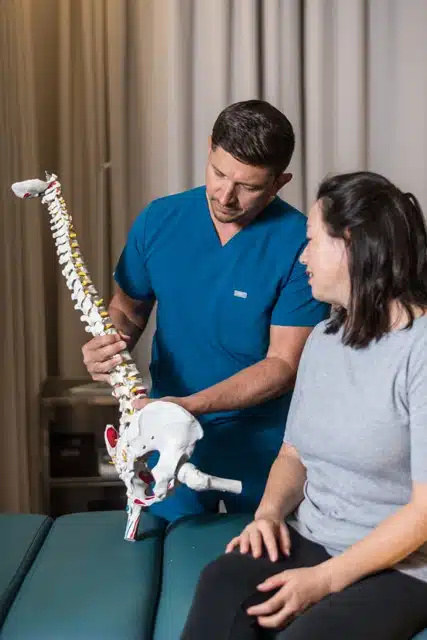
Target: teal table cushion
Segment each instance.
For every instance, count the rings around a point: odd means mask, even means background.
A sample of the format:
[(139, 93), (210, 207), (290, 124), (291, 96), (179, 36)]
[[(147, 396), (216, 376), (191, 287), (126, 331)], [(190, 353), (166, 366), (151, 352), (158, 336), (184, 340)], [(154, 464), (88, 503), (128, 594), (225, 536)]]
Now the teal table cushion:
[(2, 640), (119, 640), (151, 640), (154, 613), (158, 595), (158, 585), (161, 572), (162, 546), (164, 526), (160, 520), (148, 514), (143, 514), (140, 527), (143, 531), (142, 539), (132, 543), (124, 540), (126, 514), (120, 511), (69, 514), (56, 520), (42, 548), (24, 582), (4, 623)]
[(47, 534), (52, 523), (51, 519), (43, 515), (27, 514), (0, 514), (0, 546), (1, 550), (0, 559), (0, 626), (24, 578), (32, 564)]
[(427, 640), (427, 629), (426, 629), (422, 631), (414, 636), (413, 635), (413, 640)]
[(201, 570), (209, 563), (224, 552), (226, 544), (234, 537), (253, 519), (253, 515), (239, 514), (217, 514), (209, 516), (198, 516), (184, 519), (170, 526), (165, 537), (161, 593), (161, 597), (156, 617), (154, 640), (178, 640), (183, 628)]

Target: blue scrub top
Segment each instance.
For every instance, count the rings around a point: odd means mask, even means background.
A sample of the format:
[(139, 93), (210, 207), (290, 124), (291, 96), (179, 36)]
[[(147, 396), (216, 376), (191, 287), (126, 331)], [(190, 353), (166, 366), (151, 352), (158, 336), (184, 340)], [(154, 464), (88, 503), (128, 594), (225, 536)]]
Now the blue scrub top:
[[(115, 280), (126, 294), (136, 300), (156, 299), (158, 303), (155, 335), (153, 339), (151, 371), (153, 385), (151, 397), (186, 396), (211, 386), (262, 360), (267, 354), (270, 325), (293, 326), (314, 326), (329, 314), (329, 306), (313, 300), (305, 269), (297, 260), (306, 244), (306, 217), (277, 196), (256, 219), (222, 246), (209, 213), (205, 186), (192, 190), (158, 199), (149, 204), (135, 220), (115, 271)], [(205, 428), (205, 440), (210, 430), (215, 433), (218, 446), (224, 436), (228, 449), (234, 446), (261, 447), (279, 450), (291, 397), (291, 392), (279, 398), (244, 410), (207, 414), (198, 418)]]

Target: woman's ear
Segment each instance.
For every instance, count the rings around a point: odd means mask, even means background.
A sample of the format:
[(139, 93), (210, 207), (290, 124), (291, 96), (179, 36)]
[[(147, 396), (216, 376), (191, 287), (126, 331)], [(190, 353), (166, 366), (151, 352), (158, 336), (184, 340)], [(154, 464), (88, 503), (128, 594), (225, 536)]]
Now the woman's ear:
[(344, 239), (345, 244), (347, 247), (350, 243), (351, 237), (351, 232), (347, 227), (344, 231), (343, 237)]

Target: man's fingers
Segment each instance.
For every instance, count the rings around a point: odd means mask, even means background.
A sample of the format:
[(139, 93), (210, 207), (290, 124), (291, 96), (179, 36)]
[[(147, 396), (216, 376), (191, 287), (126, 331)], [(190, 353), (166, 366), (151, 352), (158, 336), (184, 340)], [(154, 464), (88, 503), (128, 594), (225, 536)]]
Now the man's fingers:
[(105, 335), (93, 337), (90, 341), (85, 344), (82, 349), (84, 352), (95, 351), (103, 347), (114, 344), (122, 339), (120, 334), (105, 334)]
[(82, 347), (83, 360), (86, 367), (93, 380), (106, 382), (110, 383), (110, 378), (107, 374), (123, 361), (123, 357), (120, 354), (127, 346), (132, 337), (122, 333), (116, 333), (114, 334), (108, 334), (101, 336), (96, 336)]
[(107, 374), (94, 374), (91, 376), (94, 381), (107, 382), (105, 383), (111, 384), (111, 380), (109, 375)]
[(101, 362), (105, 361), (117, 355), (126, 348), (126, 343), (121, 340), (113, 344), (103, 347), (92, 353), (89, 357), (91, 357), (92, 361)]
[(125, 341), (119, 341), (114, 344), (106, 347), (100, 348), (95, 351), (83, 351), (84, 363), (90, 374), (106, 373), (123, 361), (123, 359), (120, 353), (126, 346)]
[(118, 355), (106, 361), (102, 362), (92, 362), (87, 365), (88, 371), (92, 374), (102, 374), (109, 373), (113, 368), (119, 364), (122, 360), (121, 356)]
[[(105, 362), (119, 353), (126, 348), (126, 342), (117, 334), (110, 334), (112, 335), (97, 336), (91, 340), (82, 347), (83, 361), (89, 371), (92, 364), (99, 363)], [(98, 371), (94, 370), (96, 374)]]

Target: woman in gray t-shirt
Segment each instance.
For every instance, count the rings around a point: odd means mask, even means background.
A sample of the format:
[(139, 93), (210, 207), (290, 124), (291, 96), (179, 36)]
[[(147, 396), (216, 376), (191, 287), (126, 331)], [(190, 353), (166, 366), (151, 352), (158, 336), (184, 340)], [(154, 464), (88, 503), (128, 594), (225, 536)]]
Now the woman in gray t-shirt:
[(308, 243), (300, 259), (306, 266), (314, 298), (332, 304), (332, 317), (315, 328), (307, 341), (300, 364), (283, 445), (271, 470), (264, 495), (253, 520), (227, 547), (228, 553), (209, 565), (201, 575), (182, 640), (262, 639), (269, 628), (272, 637), (288, 640), (312, 639), (383, 640), (410, 638), (427, 626), (427, 236), (422, 212), (414, 195), (403, 193), (382, 176), (364, 171), (324, 179), (309, 215), (307, 233)]

